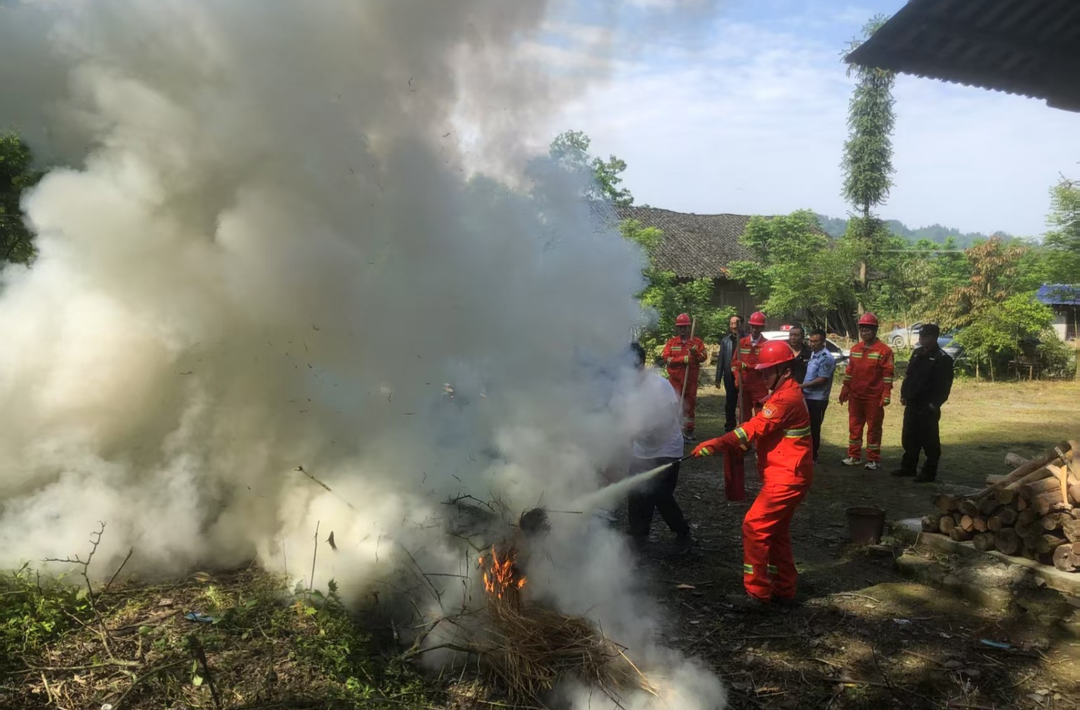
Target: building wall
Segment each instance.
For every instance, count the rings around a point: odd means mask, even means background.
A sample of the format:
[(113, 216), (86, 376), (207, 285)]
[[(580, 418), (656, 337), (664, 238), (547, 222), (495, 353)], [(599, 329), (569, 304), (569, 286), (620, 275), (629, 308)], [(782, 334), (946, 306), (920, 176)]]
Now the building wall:
[(1062, 305), (1053, 307), (1055, 315), (1053, 326), (1054, 331), (1062, 341), (1068, 341), (1077, 339), (1077, 323), (1080, 318), (1080, 307)]
[(740, 315), (746, 320), (753, 311), (757, 310), (757, 306), (749, 290), (744, 284), (723, 278), (718, 278), (713, 281), (713, 292), (711, 302), (713, 306), (729, 306), (734, 308), (736, 313)]

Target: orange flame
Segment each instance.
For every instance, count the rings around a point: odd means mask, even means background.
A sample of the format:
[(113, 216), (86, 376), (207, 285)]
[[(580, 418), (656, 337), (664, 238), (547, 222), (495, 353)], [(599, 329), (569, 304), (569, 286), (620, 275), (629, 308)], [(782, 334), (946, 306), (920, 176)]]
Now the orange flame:
[[(489, 567), (484, 569), (483, 576), (484, 585), (487, 592), (494, 595), (499, 599), (503, 598), (504, 593), (510, 590), (519, 590), (525, 586), (527, 580), (524, 576), (517, 578), (513, 557), (507, 557), (500, 561), (497, 550), (493, 548), (491, 552), (491, 563)], [(479, 562), (480, 568), (485, 568), (485, 558), (480, 556)]]

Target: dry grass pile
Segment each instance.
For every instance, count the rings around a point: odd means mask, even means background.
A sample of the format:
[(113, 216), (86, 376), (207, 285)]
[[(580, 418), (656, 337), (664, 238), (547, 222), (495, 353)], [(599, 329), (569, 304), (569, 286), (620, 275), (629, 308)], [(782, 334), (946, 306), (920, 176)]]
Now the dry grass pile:
[(634, 689), (654, 693), (646, 678), (625, 654), (624, 649), (609, 639), (585, 618), (567, 615), (541, 607), (520, 603), (515, 599), (493, 597), (489, 598), (488, 609), (490, 624), (486, 630), (487, 638), (483, 644), (477, 644), (474, 649), (500, 686), (504, 687), (514, 701), (543, 704), (544, 699), (561, 682), (573, 679), (599, 689), (614, 698)]

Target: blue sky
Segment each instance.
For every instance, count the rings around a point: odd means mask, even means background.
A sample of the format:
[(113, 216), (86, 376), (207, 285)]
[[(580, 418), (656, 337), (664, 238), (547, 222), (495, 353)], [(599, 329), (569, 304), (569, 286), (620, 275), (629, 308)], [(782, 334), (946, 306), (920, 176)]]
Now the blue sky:
[[(853, 83), (840, 60), (841, 50), (872, 14), (896, 12), (904, 0), (871, 0), (855, 3), (800, 0), (625, 0), (619, 4), (567, 3), (559, 19), (550, 22), (540, 44), (556, 65), (592, 76), (586, 90), (570, 99), (549, 125), (541, 127), (545, 138), (572, 127), (590, 134), (595, 154), (615, 154), (627, 161), (626, 183), (639, 203), (690, 212), (783, 213), (804, 207), (833, 216), (844, 216), (848, 209), (839, 194), (842, 179), (839, 163), (846, 134), (846, 107)], [(1061, 173), (1078, 177), (1080, 114), (1051, 109), (1039, 101), (903, 75), (896, 84), (895, 187), (881, 214), (913, 227), (938, 223), (968, 231), (1004, 231), (1032, 237), (1044, 232), (1049, 188)]]

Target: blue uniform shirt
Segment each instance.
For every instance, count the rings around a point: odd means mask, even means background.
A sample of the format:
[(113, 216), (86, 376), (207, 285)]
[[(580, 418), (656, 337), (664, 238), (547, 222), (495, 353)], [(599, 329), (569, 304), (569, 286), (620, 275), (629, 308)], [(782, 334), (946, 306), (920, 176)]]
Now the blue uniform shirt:
[(820, 400), (829, 400), (834, 372), (836, 367), (834, 358), (825, 348), (820, 351), (812, 354), (808, 364), (804, 382), (808, 382), (822, 376), (828, 380), (823, 384), (802, 389), (805, 399)]

